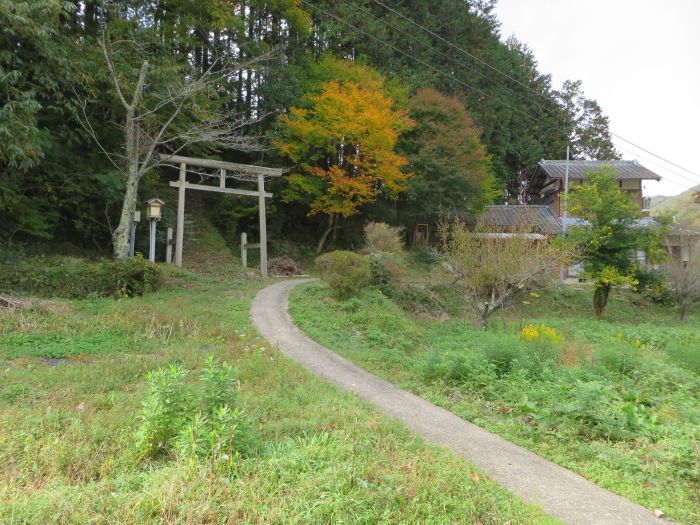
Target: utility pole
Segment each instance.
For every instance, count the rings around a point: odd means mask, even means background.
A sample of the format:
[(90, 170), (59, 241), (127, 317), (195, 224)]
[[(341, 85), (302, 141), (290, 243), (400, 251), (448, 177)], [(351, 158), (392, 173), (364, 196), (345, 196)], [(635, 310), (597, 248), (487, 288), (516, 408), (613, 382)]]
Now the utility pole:
[[(567, 144), (566, 162), (565, 167), (564, 192), (562, 218), (563, 235), (567, 235), (568, 202), (568, 194), (569, 172), (570, 148)], [(564, 283), (566, 275), (566, 269), (564, 265), (561, 265), (560, 272), (560, 284)]]
[(562, 217), (563, 217), (563, 231), (566, 236), (567, 230), (567, 222), (566, 220), (568, 216), (568, 193), (569, 175), (569, 171), (570, 149), (567, 145), (566, 162), (565, 169), (564, 192), (564, 205)]

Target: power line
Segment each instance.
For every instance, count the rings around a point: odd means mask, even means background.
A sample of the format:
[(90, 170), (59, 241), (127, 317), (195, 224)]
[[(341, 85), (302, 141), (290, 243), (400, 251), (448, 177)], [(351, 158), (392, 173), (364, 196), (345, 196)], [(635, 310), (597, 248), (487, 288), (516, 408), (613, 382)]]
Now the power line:
[[(664, 178), (668, 180), (672, 183), (687, 189), (698, 185), (698, 182), (691, 179), (685, 175), (669, 169), (669, 168), (651, 160), (645, 157), (638, 152), (623, 146), (616, 146), (620, 149), (634, 156), (642, 158), (646, 164), (650, 164), (664, 170), (665, 174)], [(671, 177), (667, 177), (669, 173), (688, 182), (679, 182)], [(692, 186), (686, 187), (689, 182)]]
[[(630, 145), (651, 155), (677, 168), (687, 172), (694, 176), (700, 177), (700, 175), (671, 161), (648, 150), (643, 147), (636, 144), (618, 135), (611, 132), (611, 135), (625, 142)], [(700, 183), (700, 180), (693, 182), (696, 184)]]
[[(392, 24), (376, 15), (369, 10), (353, 4), (347, 0), (341, 0), (342, 3), (355, 10), (365, 14), (423, 47), (440, 55), (460, 67), (464, 67), (464, 63), (453, 56), (446, 53), (441, 50), (426, 43), (410, 33)], [(519, 98), (523, 96), (510, 87), (489, 77), (476, 69), (470, 64), (469, 71), (490, 82), (508, 91)], [(538, 108), (554, 118), (559, 119), (562, 115), (554, 115), (551, 109), (546, 108), (535, 102)], [(541, 95), (545, 101), (550, 102), (552, 101)]]
[[(498, 102), (533, 121), (538, 122), (553, 130), (560, 131), (551, 124), (520, 109), (515, 107), (499, 98), (484, 91), (469, 83), (457, 78), (452, 74), (442, 70), (383, 40), (367, 32), (344, 19), (324, 9), (314, 5), (306, 0), (299, 0), (303, 3), (316, 10), (361, 33), (367, 37), (393, 50), (438, 73), (446, 76), (454, 81), (467, 87), (482, 95)], [(429, 29), (414, 21), (378, 0), (371, 0), (426, 32), (504, 76), (524, 87), (535, 94), (547, 100), (544, 96), (525, 84), (516, 79), (435, 33)], [(608, 130), (611, 135), (673, 166), (683, 170), (700, 179), (700, 175), (644, 148)], [(457, 60), (427, 44), (421, 42), (414, 37), (411, 37), (414, 42), (418, 42), (425, 47), (455, 61)], [(369, 14), (387, 26), (405, 35), (406, 33), (362, 8), (362, 11)], [(475, 71), (487, 80), (507, 89), (524, 100), (524, 96), (491, 79)], [(669, 172), (681, 177), (695, 185), (700, 182), (691, 179), (685, 176), (664, 168)], [(583, 117), (583, 120), (591, 124), (587, 117)], [(350, 5), (347, 1), (342, 0), (345, 4)]]
[[(380, 5), (386, 9), (443, 42), (453, 48), (458, 50), (468, 56), (494, 71), (524, 87), (539, 96), (546, 99), (543, 95), (520, 81), (472, 54), (472, 53), (453, 43), (426, 27), (416, 22), (379, 0), (371, 0), (376, 4)], [(659, 159), (698, 178), (699, 180), (694, 182), (697, 184), (700, 180), (700, 174), (688, 169), (653, 152), (609, 130), (610, 135)]]
[(537, 92), (527, 85), (515, 78), (495, 67), (464, 49), (449, 41), (438, 34), (416, 22), (389, 6), (388, 6), (379, 0), (371, 0), (405, 20), (442, 41), (446, 44), (456, 49), (497, 73), (522, 86), (543, 98), (547, 100), (543, 95)]
[(340, 22), (385, 46), (390, 48), (399, 53), (438, 73), (449, 77), (454, 81), (467, 87), (482, 95), (492, 99), (534, 121), (545, 125), (553, 129), (551, 124), (531, 115), (520, 109), (484, 91), (469, 83), (457, 78), (453, 75), (438, 68), (410, 54), (375, 36), (368, 33), (347, 21), (319, 7), (312, 4), (306, 0), (299, 0), (304, 4)]

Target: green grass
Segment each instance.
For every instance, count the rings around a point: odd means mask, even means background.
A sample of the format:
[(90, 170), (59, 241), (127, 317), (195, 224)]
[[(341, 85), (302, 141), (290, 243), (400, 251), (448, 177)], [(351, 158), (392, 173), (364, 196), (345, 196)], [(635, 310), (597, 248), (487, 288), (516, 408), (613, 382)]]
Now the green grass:
[[(427, 445), (350, 395), (342, 394), (283, 357), (255, 334), (248, 319), (251, 298), (264, 283), (209, 262), (204, 276), (178, 272), (165, 290), (143, 297), (118, 300), (96, 298), (88, 301), (33, 300), (29, 309), (0, 312), (0, 522), (9, 524), (280, 523), (555, 523), (539, 510), (522, 502), (481, 475), (475, 468), (444, 450)], [(237, 366), (241, 383), (239, 406), (252, 420), (260, 449), (225, 477), (208, 460), (169, 457), (144, 462), (133, 451), (147, 372), (177, 362), (197, 375), (209, 355)]]
[[(585, 476), (604, 487), (686, 523), (700, 523), (700, 363), (700, 336), (697, 316), (684, 324), (676, 322), (670, 309), (646, 304), (631, 294), (617, 292), (608, 309), (606, 321), (598, 322), (592, 319), (590, 290), (568, 290), (533, 295), (492, 322), (489, 331), (475, 332), (470, 321), (454, 319), (442, 321), (407, 313), (379, 290), (370, 289), (343, 303), (332, 298), (325, 283), (312, 283), (293, 290), (289, 307), (294, 321), (313, 338), (365, 368), (449, 410)], [(559, 341), (524, 341), (518, 334), (528, 323), (543, 324), (557, 329)]]

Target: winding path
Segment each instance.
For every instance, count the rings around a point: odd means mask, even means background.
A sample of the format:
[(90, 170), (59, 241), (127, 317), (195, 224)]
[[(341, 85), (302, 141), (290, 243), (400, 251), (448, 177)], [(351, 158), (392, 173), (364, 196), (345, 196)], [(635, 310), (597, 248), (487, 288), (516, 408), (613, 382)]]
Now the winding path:
[(287, 309), (289, 291), (310, 279), (296, 279), (279, 282), (260, 291), (253, 302), (251, 310), (252, 321), (257, 330), (282, 352), (298, 362), (313, 374), (375, 406), (379, 411), (398, 420), (407, 428), (429, 442), (445, 447), (474, 464), (498, 483), (525, 500), (539, 505), (549, 514), (571, 525), (637, 525), (669, 523), (656, 517), (648, 510), (620, 496), (613, 494), (578, 475), (446, 411), (371, 374), (310, 339), (293, 324)]

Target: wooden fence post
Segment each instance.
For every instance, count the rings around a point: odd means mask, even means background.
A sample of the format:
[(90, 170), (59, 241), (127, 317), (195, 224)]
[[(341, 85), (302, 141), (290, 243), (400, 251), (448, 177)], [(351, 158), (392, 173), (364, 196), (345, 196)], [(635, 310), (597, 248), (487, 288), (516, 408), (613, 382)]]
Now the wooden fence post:
[(241, 232), (241, 258), (242, 266), (247, 269), (247, 233), (243, 232), (242, 234)]
[(166, 261), (167, 265), (172, 263), (173, 241), (173, 229), (168, 226), (166, 236)]

